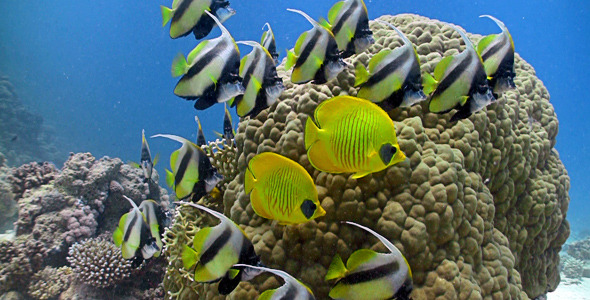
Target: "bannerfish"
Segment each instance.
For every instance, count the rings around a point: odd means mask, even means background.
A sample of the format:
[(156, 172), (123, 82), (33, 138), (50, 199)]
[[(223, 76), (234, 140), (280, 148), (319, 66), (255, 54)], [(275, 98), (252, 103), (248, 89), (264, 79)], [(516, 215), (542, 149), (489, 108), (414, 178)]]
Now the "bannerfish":
[(372, 173), (383, 170), (406, 159), (405, 155), (399, 147), (393, 122), (384, 110), (370, 101), (350, 96), (337, 96), (320, 103), (314, 113), (315, 123), (310, 116), (306, 122), (304, 139), (309, 162), (318, 170), (331, 173), (354, 173), (353, 178), (360, 178)]
[(129, 162), (129, 165), (142, 170), (144, 178), (144, 182), (148, 182), (151, 180), (154, 167), (157, 163), (159, 159), (159, 155), (158, 153), (153, 161), (152, 160), (150, 151), (149, 146), (145, 137), (145, 130), (142, 130), (142, 145), (141, 150), (140, 163), (133, 162)]
[(236, 263), (260, 266), (260, 258), (256, 254), (253, 246), (243, 230), (229, 218), (218, 212), (203, 206), (192, 203), (183, 203), (207, 212), (220, 220), (219, 224), (213, 227), (209, 227), (201, 228), (195, 235), (193, 239), (193, 248), (185, 245), (181, 255), (184, 268), (188, 270), (195, 269), (194, 274), (194, 281), (203, 283), (206, 282), (210, 283), (219, 281), (218, 290), (221, 294), (226, 295), (233, 291), (240, 281), (246, 281), (253, 278), (262, 272), (257, 270), (247, 270), (243, 267), (231, 267)]
[(293, 51), (287, 51), (287, 60), (285, 66), (285, 70), (294, 69), (291, 75), (291, 82), (299, 84), (311, 81), (316, 84), (322, 84), (336, 77), (342, 71), (346, 65), (342, 59), (334, 36), (330, 30), (322, 26), (317, 22), (302, 11), (293, 9), (286, 9), (304, 16), (313, 26), (312, 29), (305, 32), (300, 35), (296, 43)]
[(486, 73), (489, 80), (489, 85), (493, 90), (494, 95), (497, 97), (506, 91), (515, 88), (514, 77), (515, 77), (514, 64), (515, 49), (512, 37), (504, 23), (490, 15), (483, 15), (479, 17), (486, 17), (491, 19), (502, 29), (502, 33), (498, 34), (493, 34), (485, 37), (478, 43), (477, 52), (481, 55)]
[(199, 116), (195, 116), (195, 121), (198, 125), (198, 129), (196, 143), (198, 146), (202, 146), (207, 144), (207, 142), (203, 132), (200, 120), (198, 117)]
[(263, 29), (267, 26), (268, 30), (264, 32), (261, 39), (261, 43), (264, 48), (269, 52), (276, 66), (277, 65), (279, 64), (278, 56), (279, 58), (279, 53), (277, 52), (275, 39), (274, 34), (271, 27), (269, 23), (265, 23)]
[(240, 69), (240, 75), (243, 79), (242, 83), (246, 90), (244, 94), (238, 96), (231, 101), (231, 106), (237, 106), (236, 110), (239, 117), (252, 116), (257, 116), (259, 112), (273, 104), (284, 90), (283, 81), (278, 75), (276, 69), (276, 65), (269, 51), (261, 45), (252, 41), (237, 42), (237, 43), (252, 46), (253, 50), (241, 60)]
[(285, 283), (281, 287), (264, 291), (258, 298), (260, 300), (316, 300), (310, 288), (286, 272), (279, 270), (264, 267), (247, 265), (245, 264), (237, 264), (233, 267), (243, 267), (271, 273), (282, 278)]
[(380, 23), (390, 27), (397, 32), (403, 41), (403, 45), (393, 50), (389, 49), (383, 49), (369, 60), (369, 71), (360, 62), (356, 64), (355, 82), (355, 86), (360, 86), (357, 97), (370, 100), (378, 105), (387, 111), (399, 107), (409, 107), (421, 101), (426, 100), (426, 96), (422, 90), (422, 79), (419, 58), (415, 48), (406, 36), (398, 29), (389, 23), (380, 20), (376, 20)]
[(133, 209), (121, 217), (118, 226), (113, 233), (113, 241), (117, 247), (121, 247), (122, 255), (124, 259), (130, 259), (141, 255), (142, 258), (147, 260), (153, 256), (158, 257), (162, 248), (158, 244), (157, 240), (153, 236), (149, 225), (146, 218), (137, 205), (131, 199), (126, 196), (122, 196), (132, 205)]
[(194, 106), (197, 110), (203, 110), (211, 106), (216, 103), (222, 103), (227, 101), (236, 96), (243, 94), (244, 90), (239, 75), (240, 55), (238, 47), (228, 31), (210, 12), (204, 11), (212, 18), (213, 18), (222, 31), (222, 36), (209, 40), (205, 40), (199, 43), (189, 54), (186, 59), (181, 53), (174, 60), (172, 64), (172, 73), (173, 77), (182, 76), (174, 90), (175, 95), (190, 100), (197, 100)]
[(174, 0), (171, 8), (160, 6), (163, 20), (162, 27), (171, 21), (170, 30), (170, 37), (174, 39), (188, 35), (192, 31), (196, 39), (201, 39), (208, 35), (216, 24), (214, 20), (205, 14), (205, 11), (209, 11), (222, 23), (235, 14), (235, 10), (229, 7), (229, 1), (217, 0)]
[(214, 132), (218, 137), (224, 139), (224, 140), (227, 145), (234, 146), (235, 142), (234, 138), (236, 133), (233, 127), (233, 124), (231, 115), (228, 109), (226, 104), (224, 104), (224, 108), (225, 110), (224, 114), (223, 127), (223, 133), (218, 133), (220, 132), (214, 131)]
[[(163, 245), (161, 237), (164, 232), (164, 225), (166, 221), (166, 216), (159, 204), (155, 200), (148, 199), (141, 202), (139, 209), (144, 216), (153, 238), (155, 242), (159, 249), (163, 249)], [(160, 251), (158, 251), (152, 256), (157, 257), (160, 255)]]
[(319, 203), (317, 190), (312, 178), (302, 166), (292, 160), (278, 154), (270, 152), (264, 152), (255, 156), (249, 161), (245, 176), (245, 192), (250, 195), (251, 205), (255, 213), (264, 218), (276, 220), (282, 225), (303, 223), (322, 216), (326, 213)]
[[(453, 109), (458, 109), (458, 112), (453, 115), (450, 120), (452, 122), (467, 118), (472, 114), (484, 108), (496, 100), (493, 95), (488, 83), (487, 78), (482, 59), (477, 52), (469, 39), (464, 32), (453, 25), (449, 24), (452, 28), (460, 34), (463, 39), (466, 46), (465, 50), (458, 54), (443, 58), (436, 66), (434, 72), (434, 79), (428, 75), (429, 79), (425, 80), (425, 94), (434, 89), (429, 104), (429, 110), (434, 113), (446, 113)], [(437, 85), (435, 90), (432, 85)]]
[(334, 258), (325, 277), (325, 281), (337, 279), (335, 286), (330, 291), (329, 296), (334, 299), (350, 299), (381, 300), (390, 299), (407, 300), (413, 288), (412, 279), (412, 273), (409, 265), (406, 259), (398, 249), (388, 240), (374, 231), (364, 226), (351, 222), (344, 222), (363, 229), (378, 238), (388, 249), (392, 253), (378, 253), (369, 249), (364, 249), (358, 250), (351, 254), (345, 266), (338, 253)]
[(173, 152), (170, 157), (170, 163), (171, 171), (167, 171), (167, 183), (173, 186), (177, 198), (181, 200), (191, 197), (191, 201), (196, 202), (201, 198), (214, 189), (218, 182), (222, 180), (223, 178), (212, 165), (208, 157), (203, 149), (190, 141), (179, 136), (164, 134), (158, 134), (151, 137), (164, 137), (182, 143), (181, 148)]
[(343, 58), (349, 57), (355, 54), (358, 54), (366, 50), (374, 41), (369, 25), (368, 12), (363, 0), (344, 0), (333, 5), (329, 12), (328, 17), (329, 24), (328, 25), (335, 37), (339, 49)]

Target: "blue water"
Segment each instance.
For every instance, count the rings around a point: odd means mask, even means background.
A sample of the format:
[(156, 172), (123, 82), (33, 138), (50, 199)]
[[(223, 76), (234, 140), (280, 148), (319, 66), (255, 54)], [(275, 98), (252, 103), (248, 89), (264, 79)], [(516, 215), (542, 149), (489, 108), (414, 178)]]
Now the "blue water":
[[(177, 81), (170, 74), (170, 64), (177, 52), (188, 53), (197, 43), (192, 36), (175, 40), (168, 38), (168, 27), (162, 28), (159, 4), (171, 6), (171, 1), (121, 0), (81, 1), (2, 0), (0, 6), (3, 15), (0, 21), (0, 73), (10, 76), (23, 102), (32, 110), (43, 115), (46, 123), (55, 128), (59, 147), (64, 153), (88, 151), (99, 157), (106, 155), (134, 161), (139, 159), (141, 128), (148, 134), (171, 133), (194, 139), (195, 129), (193, 103), (174, 96), (172, 90)], [(500, 31), (491, 20), (477, 18), (482, 14), (491, 14), (503, 21), (511, 31), (517, 52), (534, 67), (548, 89), (560, 122), (557, 148), (571, 177), (571, 200), (568, 216), (574, 230), (590, 227), (589, 209), (590, 179), (587, 175), (590, 164), (590, 152), (586, 132), (590, 127), (590, 110), (587, 99), (590, 64), (587, 53), (590, 43), (590, 1), (458, 1), (417, 1), (365, 0), (371, 20), (383, 14), (414, 13), (460, 25), (470, 32), (488, 34)], [(225, 23), (236, 40), (259, 40), (264, 22), (270, 22), (273, 27), (282, 59), (287, 48), (291, 48), (300, 33), (311, 27), (301, 16), (288, 12), (286, 8), (302, 9), (314, 18), (324, 16), (335, 1), (234, 0), (230, 4), (238, 13)], [(223, 106), (218, 104), (200, 115), (207, 138), (213, 139), (212, 130), (221, 131)], [(162, 153), (164, 162), (157, 167), (161, 174), (168, 161), (167, 156), (178, 145), (166, 140), (150, 140), (152, 154)], [(219, 36), (219, 29), (214, 29), (210, 36)], [(251, 48), (242, 47), (242, 56)]]

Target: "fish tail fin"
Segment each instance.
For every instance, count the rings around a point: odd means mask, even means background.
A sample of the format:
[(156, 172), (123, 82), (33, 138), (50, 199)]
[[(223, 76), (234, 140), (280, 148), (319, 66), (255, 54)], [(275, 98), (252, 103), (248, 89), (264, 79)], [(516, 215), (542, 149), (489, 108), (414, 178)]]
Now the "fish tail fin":
[(285, 65), (285, 70), (288, 70), (292, 68), (295, 64), (297, 60), (297, 56), (293, 51), (287, 50), (287, 59)]
[(354, 86), (356, 87), (366, 82), (368, 82), (367, 81), (369, 77), (369, 73), (365, 67), (360, 63), (357, 63), (355, 67), (355, 81)]
[(162, 18), (163, 19), (162, 24), (163, 27), (170, 21), (174, 14), (172, 9), (162, 5), (160, 6), (161, 10)]
[(184, 245), (184, 248), (181, 254), (183, 264), (185, 268), (185, 269), (189, 269), (193, 267), (197, 262), (198, 261), (198, 257), (197, 252), (193, 249), (186, 245)]
[(320, 130), (311, 117), (308, 117), (305, 127), (305, 134), (304, 138), (305, 142), (305, 148), (308, 149), (318, 140), (318, 134)]
[(166, 183), (168, 187), (173, 189), (174, 188), (174, 184), (175, 180), (174, 175), (170, 170), (166, 169), (166, 175), (165, 180), (166, 178)]
[(173, 77), (177, 77), (186, 74), (188, 68), (188, 64), (186, 59), (183, 54), (179, 53), (174, 59), (172, 64), (171, 71)]
[(424, 73), (423, 76), (423, 90), (424, 94), (429, 95), (436, 89), (437, 83), (433, 76), (428, 73)]
[(341, 258), (338, 254), (336, 254), (333, 259), (330, 265), (327, 273), (325, 277), (326, 282), (327, 281), (344, 277), (347, 271), (347, 270)]

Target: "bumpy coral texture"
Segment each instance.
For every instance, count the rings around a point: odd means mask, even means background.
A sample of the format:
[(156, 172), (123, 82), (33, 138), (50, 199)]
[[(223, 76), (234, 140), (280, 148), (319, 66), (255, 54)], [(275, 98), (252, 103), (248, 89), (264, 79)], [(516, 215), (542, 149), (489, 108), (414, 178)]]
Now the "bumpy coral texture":
[[(289, 80), (290, 74), (281, 65), (277, 70), (287, 87), (277, 103), (254, 118), (241, 119), (236, 137), (239, 176), (230, 182), (224, 196), (224, 212), (245, 229), (265, 265), (288, 272), (310, 286), (319, 299), (326, 299), (331, 285), (323, 280), (332, 258), (337, 253), (346, 260), (357, 249), (370, 248), (383, 252), (387, 251), (378, 241), (357, 228), (341, 223), (347, 219), (372, 228), (393, 242), (407, 258), (413, 271), (415, 288), (413, 299), (480, 299), (484, 297), (499, 299), (520, 299), (533, 298), (555, 289), (559, 282), (558, 253), (569, 234), (569, 226), (565, 218), (569, 202), (569, 177), (554, 148), (559, 123), (549, 99), (549, 94), (529, 64), (516, 54), (516, 89), (507, 93), (487, 108), (458, 123), (449, 123), (450, 114), (439, 115), (428, 112), (427, 103), (391, 111), (390, 115), (395, 122), (400, 147), (409, 160), (355, 181), (350, 174), (329, 174), (315, 170), (308, 161), (304, 146), (304, 123), (320, 102), (338, 95), (356, 95), (353, 69), (349, 68), (326, 85), (294, 85)], [(318, 188), (320, 201), (327, 213), (325, 217), (296, 226), (279, 226), (255, 215), (243, 187), (243, 175), (249, 160), (256, 154), (269, 151), (278, 153), (297, 161), (312, 175)], [(401, 29), (417, 48), (423, 71), (431, 74), (442, 57), (459, 53), (464, 47), (461, 37), (445, 23), (414, 15), (380, 17)], [(181, 246), (191, 242), (196, 230), (191, 214), (181, 214), (171, 230), (177, 244), (169, 244), (170, 265), (167, 289), (170, 295), (184, 298), (194, 292), (207, 293), (207, 299), (216, 299), (216, 285), (198, 285), (190, 281), (191, 273), (183, 271), (181, 263), (176, 263)], [(376, 42), (368, 51), (346, 60), (352, 65), (359, 62), (367, 66), (369, 58), (383, 48), (393, 49), (401, 45), (401, 40), (394, 31), (375, 22), (370, 22)], [(264, 284), (253, 287), (248, 283), (241, 283), (231, 299), (246, 299), (277, 283)], [(475, 43), (482, 37), (470, 34)]]
[(46, 300), (56, 298), (69, 287), (72, 275), (72, 269), (69, 267), (54, 268), (49, 266), (38, 272), (32, 277), (28, 287), (28, 293), (33, 299)]
[(9, 174), (11, 174), (11, 169), (5, 165), (5, 158), (1, 152), (0, 154), (0, 232), (4, 232), (8, 229), (12, 228), (12, 224), (15, 220), (17, 211), (18, 211), (16, 203), (14, 199), (15, 197), (12, 191), (12, 187), (11, 182), (9, 179)]
[(133, 269), (131, 261), (123, 258), (120, 249), (111, 242), (102, 238), (92, 238), (76, 244), (72, 245), (69, 251), (68, 261), (72, 267), (73, 273), (78, 281), (99, 288), (107, 288), (121, 283), (130, 276)]

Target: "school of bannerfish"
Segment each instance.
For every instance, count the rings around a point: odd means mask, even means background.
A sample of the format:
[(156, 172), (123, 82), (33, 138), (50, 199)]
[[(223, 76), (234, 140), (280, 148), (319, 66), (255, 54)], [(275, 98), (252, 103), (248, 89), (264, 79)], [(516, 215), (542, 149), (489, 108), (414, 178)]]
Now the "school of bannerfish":
[[(387, 111), (429, 100), (428, 109), (435, 113), (457, 112), (450, 118), (451, 122), (464, 119), (483, 109), (506, 91), (514, 88), (514, 46), (512, 38), (503, 22), (489, 15), (483, 16), (493, 20), (503, 32), (485, 37), (475, 47), (462, 30), (450, 25), (463, 39), (466, 47), (461, 53), (443, 58), (437, 65), (433, 75), (420, 72), (420, 61), (415, 48), (407, 37), (392, 24), (378, 20), (381, 25), (392, 28), (402, 39), (403, 45), (393, 50), (384, 49), (371, 57), (366, 67), (359, 62), (355, 67), (355, 86), (359, 88), (356, 96), (338, 96), (321, 102), (305, 124), (305, 146), (310, 164), (320, 171), (331, 173), (352, 173), (356, 179), (385, 169), (406, 159), (398, 144), (393, 121), (389, 118)], [(282, 80), (277, 74), (278, 55), (273, 31), (267, 22), (260, 42), (248, 41), (236, 42), (222, 23), (236, 13), (227, 1), (213, 0), (174, 0), (171, 8), (161, 6), (164, 27), (170, 21), (170, 37), (174, 39), (193, 33), (196, 39), (203, 39), (216, 26), (221, 29), (221, 36), (200, 42), (185, 58), (181, 53), (173, 61), (171, 69), (173, 77), (182, 76), (174, 89), (174, 95), (194, 101), (196, 110), (204, 110), (218, 102), (226, 105), (222, 133), (217, 133), (228, 147), (234, 147), (234, 129), (227, 105), (234, 107), (241, 118), (253, 117), (276, 102), (284, 89)], [(216, 186), (223, 178), (212, 165), (203, 146), (207, 143), (199, 119), (195, 117), (198, 127), (196, 144), (184, 138), (168, 134), (152, 135), (178, 141), (182, 146), (170, 155), (170, 170), (166, 170), (166, 182), (174, 190), (180, 205), (192, 206), (215, 216), (220, 222), (217, 226), (201, 228), (196, 234), (192, 245), (184, 245), (182, 256), (184, 268), (194, 273), (194, 281), (206, 283), (219, 282), (218, 291), (226, 296), (240, 283), (267, 271), (285, 281), (279, 289), (264, 291), (258, 299), (315, 299), (310, 287), (283, 271), (267, 268), (256, 254), (245, 232), (233, 221), (221, 213), (196, 203), (205, 195), (219, 192)], [(333, 79), (348, 66), (342, 59), (363, 52), (374, 42), (369, 25), (367, 8), (362, 0), (345, 0), (335, 3), (328, 13), (328, 18), (316, 21), (300, 10), (287, 9), (306, 18), (313, 27), (300, 35), (292, 51), (287, 51), (285, 70), (291, 70), (291, 82), (298, 84), (308, 83), (323, 84)], [(245, 173), (245, 190), (250, 196), (250, 203), (255, 213), (280, 225), (300, 224), (325, 215), (326, 211), (321, 207), (313, 180), (306, 170), (296, 162), (275, 153), (265, 152), (252, 157)], [(351, 255), (346, 264), (336, 254), (324, 279), (334, 283), (329, 295), (333, 299), (409, 299), (412, 288), (412, 272), (403, 254), (389, 241), (370, 228), (348, 221), (379, 239), (391, 253), (380, 253), (367, 249), (359, 249)], [(159, 256), (163, 246), (161, 236), (166, 223), (165, 215), (155, 201), (147, 200), (138, 205), (127, 198), (133, 209), (122, 217), (112, 239), (121, 248), (124, 258), (139, 261)], [(142, 169), (146, 182), (150, 182), (154, 165), (145, 136), (142, 131), (141, 162), (135, 166)], [(241, 59), (237, 44), (249, 45), (254, 50)]]

